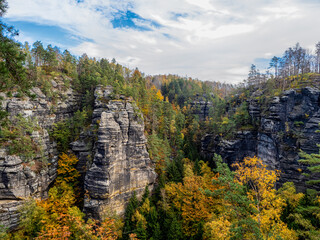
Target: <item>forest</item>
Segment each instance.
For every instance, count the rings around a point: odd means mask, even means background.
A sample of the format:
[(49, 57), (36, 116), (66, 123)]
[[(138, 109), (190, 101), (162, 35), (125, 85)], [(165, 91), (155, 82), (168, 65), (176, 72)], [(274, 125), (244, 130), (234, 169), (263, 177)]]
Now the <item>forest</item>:
[[(73, 55), (67, 50), (61, 51), (57, 46), (43, 46), (42, 41), (21, 44), (14, 39), (18, 31), (1, 21), (0, 28), (0, 92), (6, 96), (0, 96), (0, 102), (6, 98), (35, 99), (32, 89), (38, 87), (53, 104), (64, 96), (53, 90), (51, 79), (60, 79), (65, 89), (71, 88), (81, 96), (80, 108), (71, 118), (55, 123), (49, 132), (50, 139), (56, 142), (59, 155), (57, 176), (46, 197), (42, 199), (29, 198), (19, 210), (20, 218), (19, 227), (13, 231), (2, 226), (0, 232), (0, 239), (150, 239), (154, 240), (193, 239), (315, 239), (320, 239), (320, 203), (319, 188), (320, 178), (308, 182), (308, 189), (299, 193), (292, 182), (287, 182), (275, 189), (275, 185), (282, 173), (276, 169), (271, 169), (257, 156), (249, 156), (230, 166), (216, 153), (212, 159), (205, 159), (201, 154), (201, 139), (207, 132), (225, 139), (232, 139), (238, 131), (253, 130), (260, 126), (250, 116), (247, 101), (256, 90), (264, 93), (258, 100), (264, 110), (274, 96), (281, 96), (287, 89), (297, 89), (307, 86), (320, 87), (316, 80), (320, 75), (320, 43), (316, 43), (316, 53), (312, 54), (298, 44), (287, 49), (282, 56), (271, 58), (269, 73), (262, 73), (252, 64), (247, 80), (237, 86), (218, 82), (207, 82), (175, 75), (146, 76), (138, 69), (130, 69), (112, 60), (91, 58), (85, 54), (79, 57)], [(79, 159), (71, 152), (70, 143), (78, 139), (81, 133), (90, 127), (93, 112), (94, 92), (97, 86), (113, 86), (113, 96), (131, 97), (143, 115), (148, 152), (157, 174), (156, 185), (152, 191), (146, 187), (142, 198), (133, 194), (128, 202), (124, 216), (118, 216), (111, 211), (101, 220), (87, 218), (82, 211), (85, 192), (82, 191), (80, 174), (76, 168)], [(35, 163), (34, 158), (43, 151), (32, 138), (32, 132), (39, 128), (35, 121), (20, 115), (10, 118), (6, 110), (0, 108), (0, 147), (7, 149), (9, 155), (19, 155), (26, 165), (44, 168), (49, 164), (45, 161)], [(320, 157), (316, 148), (313, 153), (300, 152), (300, 163), (307, 167), (306, 175), (319, 176)], [(204, 119), (200, 118), (194, 101), (206, 101), (212, 105)], [(0, 17), (5, 13), (7, 6), (5, 1), (0, 1)]]

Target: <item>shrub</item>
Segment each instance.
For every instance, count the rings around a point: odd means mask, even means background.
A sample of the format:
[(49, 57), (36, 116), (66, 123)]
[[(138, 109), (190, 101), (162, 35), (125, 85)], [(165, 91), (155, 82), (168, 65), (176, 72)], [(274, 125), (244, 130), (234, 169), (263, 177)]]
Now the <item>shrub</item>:
[(7, 120), (3, 127), (0, 133), (0, 146), (7, 147), (8, 153), (10, 155), (17, 155), (21, 157), (26, 163), (34, 159), (36, 155), (42, 152), (42, 148), (33, 140), (32, 136), (32, 132), (40, 130), (40, 128), (37, 123), (36, 119), (31, 117), (25, 118), (20, 115), (14, 117), (11, 121)]

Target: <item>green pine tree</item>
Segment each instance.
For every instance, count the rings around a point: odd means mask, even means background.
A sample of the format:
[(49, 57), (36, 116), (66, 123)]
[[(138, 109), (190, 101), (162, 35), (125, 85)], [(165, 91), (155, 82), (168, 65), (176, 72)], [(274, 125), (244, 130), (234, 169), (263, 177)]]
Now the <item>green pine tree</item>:
[[(298, 161), (301, 163), (309, 165), (308, 170), (312, 173), (310, 174), (306, 174), (306, 173), (303, 175), (309, 176), (319, 173), (320, 173), (320, 151), (319, 149), (319, 153), (314, 153), (308, 154), (304, 152), (303, 151), (299, 154), (302, 159)], [(311, 180), (307, 181), (307, 184), (314, 185), (318, 184), (320, 183), (320, 179), (313, 179), (315, 180)], [(320, 147), (319, 143), (317, 146)]]
[(144, 203), (147, 198), (149, 198), (150, 192), (148, 186), (149, 185), (146, 185), (144, 193), (141, 200), (141, 205)]
[(145, 227), (142, 221), (139, 221), (135, 230), (135, 232), (137, 236), (138, 239), (141, 240), (146, 240), (147, 238), (147, 232)]
[(128, 204), (126, 208), (124, 220), (123, 234), (123, 238), (124, 240), (129, 239), (129, 234), (134, 232), (135, 226), (134, 222), (132, 221), (132, 217), (134, 214), (139, 205), (139, 202), (136, 195), (136, 193), (135, 191), (130, 199)]
[(167, 234), (167, 238), (165, 239), (172, 240), (176, 240), (183, 239), (182, 227), (181, 222), (178, 221), (176, 217), (177, 216), (174, 216), (171, 222), (169, 230)]

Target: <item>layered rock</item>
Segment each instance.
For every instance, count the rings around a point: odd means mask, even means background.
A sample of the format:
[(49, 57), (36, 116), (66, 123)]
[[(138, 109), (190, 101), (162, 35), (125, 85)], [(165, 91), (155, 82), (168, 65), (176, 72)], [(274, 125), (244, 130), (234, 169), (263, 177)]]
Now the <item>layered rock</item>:
[(320, 117), (320, 102), (319, 100), (320, 92), (317, 88), (305, 87), (307, 88), (285, 91), (281, 97), (275, 97), (262, 114), (261, 107), (253, 97), (249, 102), (249, 112), (251, 116), (259, 125), (257, 131), (238, 132), (233, 140), (223, 140), (209, 134), (202, 139), (202, 154), (208, 158), (212, 157), (214, 152), (222, 155), (226, 162), (233, 163), (242, 159), (246, 156), (251, 156), (256, 155), (264, 160), (265, 163), (271, 168), (281, 170), (281, 178), (278, 184), (288, 181), (294, 182), (298, 190), (302, 191), (306, 188), (305, 181), (305, 177), (301, 174), (306, 170), (306, 166), (299, 163), (299, 150), (309, 153), (318, 152), (318, 148), (315, 144), (320, 143), (320, 134), (315, 131), (319, 129)]
[[(35, 157), (32, 162), (26, 163), (21, 157), (14, 155), (9, 155), (6, 148), (0, 149), (0, 224), (12, 229), (17, 226), (19, 216), (16, 212), (17, 208), (23, 203), (23, 200), (30, 198), (41, 198), (46, 196), (50, 185), (56, 177), (57, 159), (58, 159), (56, 147), (56, 144), (50, 140), (48, 132), (49, 128), (56, 122), (70, 117), (79, 107), (79, 96), (70, 89), (62, 90), (58, 80), (56, 82), (52, 80), (55, 84), (54, 91), (59, 92), (62, 96), (57, 97), (55, 104), (52, 103), (52, 99), (44, 95), (39, 88), (32, 88), (31, 93), (35, 95), (34, 99), (27, 97), (20, 98), (14, 97), (8, 97), (2, 93), (3, 100), (1, 101), (2, 109), (5, 109), (9, 115), (9, 119), (13, 119), (18, 115), (27, 118), (33, 119), (39, 127), (39, 130), (33, 132), (31, 137), (41, 151)], [(47, 162), (49, 164), (43, 164), (43, 161)]]
[(194, 100), (190, 103), (193, 114), (199, 117), (199, 120), (204, 121), (209, 115), (210, 111), (211, 111), (213, 106), (212, 102), (208, 101), (206, 96), (199, 96), (197, 95), (195, 100)]
[[(98, 218), (103, 218), (104, 212), (108, 209), (120, 214), (124, 214), (126, 203), (135, 191), (138, 197), (142, 195), (146, 186), (152, 189), (156, 176), (153, 168), (153, 164), (149, 157), (146, 147), (146, 139), (144, 135), (144, 125), (142, 116), (132, 100), (121, 97), (115, 100), (111, 96), (112, 88), (106, 88), (98, 87), (95, 92), (95, 103), (93, 115), (93, 125), (96, 125), (95, 142), (92, 150), (93, 158), (92, 164), (86, 173), (84, 183), (86, 194), (84, 205), (84, 211), (88, 217)], [(84, 149), (91, 144), (87, 144), (82, 138), (78, 142), (73, 144), (75, 152), (84, 156), (90, 154)]]

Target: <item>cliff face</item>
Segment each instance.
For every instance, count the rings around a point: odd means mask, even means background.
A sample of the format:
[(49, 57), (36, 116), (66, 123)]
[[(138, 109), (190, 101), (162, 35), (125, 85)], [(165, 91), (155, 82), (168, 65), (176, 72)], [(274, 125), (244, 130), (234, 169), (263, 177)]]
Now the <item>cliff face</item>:
[[(84, 211), (88, 217), (101, 218), (107, 209), (123, 214), (125, 210), (126, 203), (135, 191), (138, 197), (142, 195), (146, 186), (152, 189), (156, 176), (153, 166), (146, 148), (146, 139), (144, 135), (144, 127), (142, 115), (132, 101), (123, 97), (116, 99), (111, 98), (112, 88), (96, 88), (95, 95), (95, 102), (92, 122), (92, 126), (96, 129), (94, 135), (95, 140), (90, 153), (90, 141), (86, 141), (84, 136), (78, 141), (73, 144), (73, 149), (80, 158), (92, 154), (94, 160), (85, 174), (84, 185), (84, 189), (87, 193), (85, 198), (84, 207)], [(90, 135), (86, 138), (90, 140)]]
[(195, 100), (194, 100), (190, 103), (193, 114), (199, 117), (199, 120), (204, 121), (209, 116), (210, 110), (212, 110), (213, 105), (212, 102), (208, 101), (206, 97), (207, 96), (197, 96)]
[[(32, 132), (32, 139), (42, 151), (36, 155), (32, 163), (26, 163), (21, 157), (14, 155), (9, 155), (6, 147), (0, 148), (0, 224), (12, 229), (17, 226), (19, 219), (19, 215), (15, 212), (25, 199), (32, 197), (37, 198), (45, 197), (47, 193), (49, 185), (56, 178), (57, 158), (56, 144), (49, 139), (48, 129), (56, 122), (70, 117), (78, 108), (78, 96), (70, 89), (62, 90), (58, 79), (57, 82), (53, 81), (55, 86), (54, 91), (59, 92), (62, 96), (57, 99), (55, 104), (52, 103), (51, 99), (45, 96), (39, 88), (33, 88), (30, 92), (36, 96), (34, 100), (27, 97), (22, 98), (8, 97), (1, 92), (2, 99), (1, 103), (2, 107), (9, 115), (9, 119), (13, 120), (18, 114), (25, 118), (30, 117), (40, 128), (36, 131)], [(50, 163), (45, 167), (41, 166), (42, 160)]]
[(307, 87), (300, 90), (288, 90), (280, 97), (275, 97), (267, 107), (266, 111), (262, 111), (256, 97), (252, 98), (249, 102), (249, 112), (252, 118), (260, 123), (257, 131), (238, 132), (231, 141), (224, 140), (209, 134), (203, 137), (202, 142), (202, 153), (206, 158), (211, 158), (214, 152), (218, 154), (222, 155), (223, 159), (230, 164), (241, 160), (246, 156), (251, 156), (256, 155), (272, 168), (281, 170), (281, 177), (279, 185), (286, 181), (290, 181), (294, 182), (298, 190), (302, 191), (306, 188), (305, 183), (305, 178), (301, 173), (306, 170), (306, 166), (298, 163), (300, 150), (310, 153), (318, 151), (317, 143), (320, 143), (320, 134), (315, 131), (319, 129), (320, 117), (320, 93), (319, 89)]
[[(127, 202), (135, 191), (139, 198), (147, 185), (151, 191), (156, 178), (152, 163), (146, 148), (146, 139), (144, 135), (144, 128), (143, 117), (133, 101), (122, 96), (118, 98), (112, 96), (112, 88), (108, 87), (104, 88), (98, 87), (95, 92), (95, 98), (94, 109), (91, 127), (82, 133), (79, 139), (71, 144), (72, 149), (79, 159), (77, 168), (81, 173), (85, 192), (84, 211), (89, 216), (97, 219), (102, 218), (106, 209), (112, 210), (120, 214), (124, 213)], [(14, 155), (9, 155), (6, 147), (0, 148), (0, 224), (12, 229), (17, 227), (19, 220), (19, 215), (17, 211), (25, 199), (46, 197), (50, 185), (56, 177), (58, 154), (55, 143), (50, 140), (48, 131), (54, 123), (72, 116), (79, 108), (80, 96), (76, 95), (71, 89), (61, 90), (64, 88), (55, 82), (55, 90), (62, 95), (52, 105), (52, 99), (48, 98), (37, 88), (32, 89), (32, 93), (36, 95), (34, 100), (27, 97), (22, 99), (14, 97), (10, 98), (2, 94), (2, 109), (6, 110), (12, 120), (18, 115), (36, 121), (38, 127), (37, 131), (32, 132), (32, 139), (42, 151), (33, 159), (34, 164), (27, 163), (21, 157)], [(40, 165), (45, 159), (48, 163), (46, 167)]]

